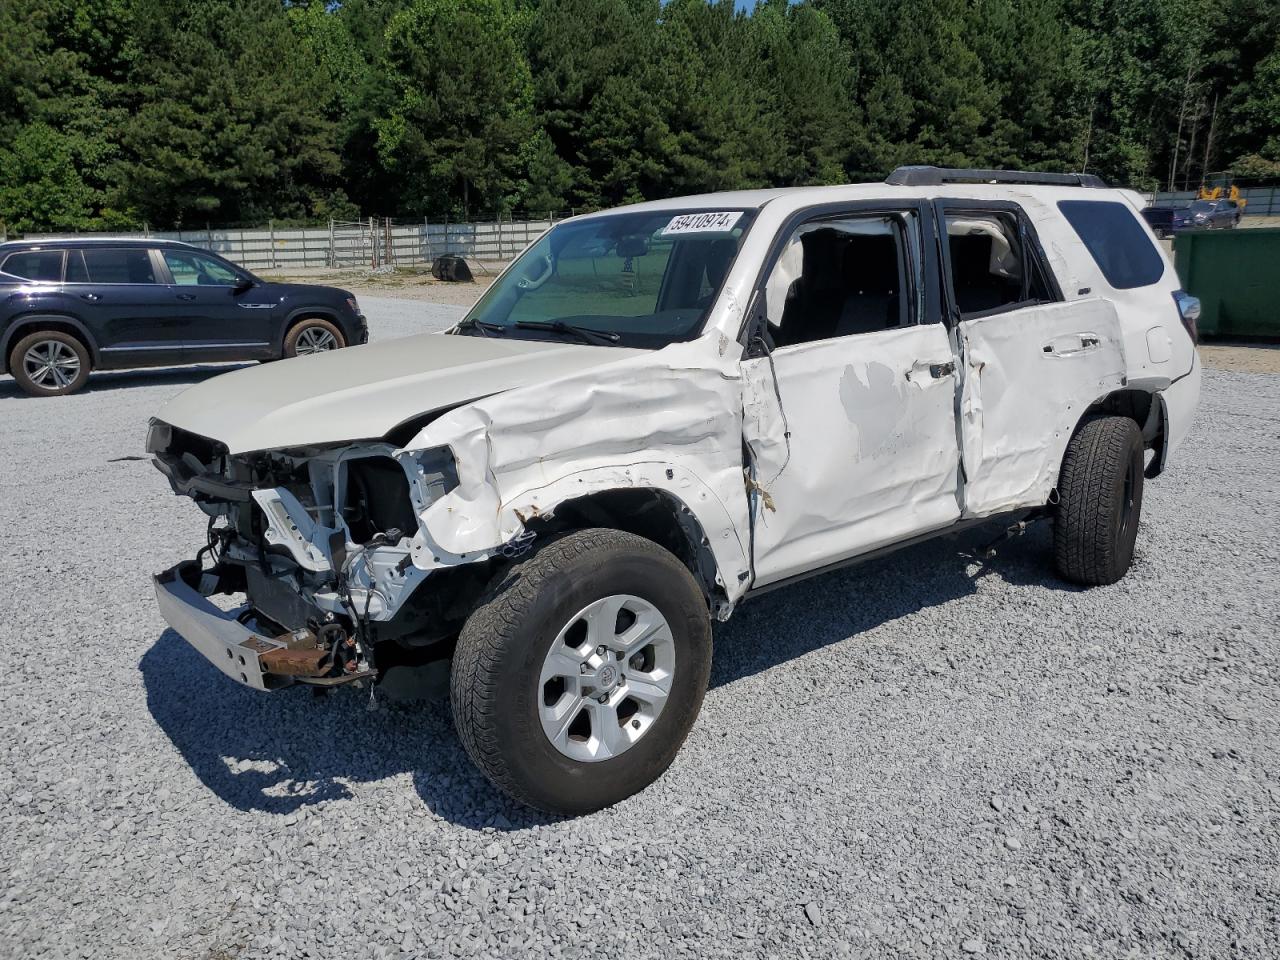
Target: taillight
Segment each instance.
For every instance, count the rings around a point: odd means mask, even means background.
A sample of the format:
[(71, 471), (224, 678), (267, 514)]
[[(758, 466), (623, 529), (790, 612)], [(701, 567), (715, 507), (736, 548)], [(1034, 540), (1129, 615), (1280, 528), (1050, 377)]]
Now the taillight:
[(1201, 301), (1196, 297), (1178, 289), (1172, 294), (1178, 309), (1182, 323), (1194, 343), (1198, 343), (1198, 335), (1197, 322), (1201, 314)]

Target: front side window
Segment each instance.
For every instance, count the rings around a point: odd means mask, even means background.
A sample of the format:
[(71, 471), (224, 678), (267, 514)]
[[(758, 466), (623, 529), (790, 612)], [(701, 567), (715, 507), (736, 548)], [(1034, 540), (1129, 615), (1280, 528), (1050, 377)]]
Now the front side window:
[(778, 347), (899, 328), (918, 321), (920, 309), (916, 296), (918, 291), (919, 235), (918, 217), (912, 212), (822, 219), (803, 224), (791, 234), (766, 282), (765, 292), (770, 336)]
[(1059, 209), (1086, 247), (1108, 283), (1115, 289), (1130, 289), (1155, 283), (1162, 278), (1165, 268), (1164, 260), (1128, 206), (1117, 201), (1067, 200), (1058, 202)]
[(162, 253), (176, 285), (225, 286), (234, 286), (240, 281), (235, 272), (226, 265), (210, 257), (190, 251), (164, 249)]
[(8, 256), (4, 261), (0, 270), (12, 276), (27, 280), (45, 282), (61, 282), (62, 276), (63, 250), (38, 250), (15, 253)]
[(142, 248), (109, 248), (87, 247), (79, 252), (82, 258), (72, 272), (79, 276), (81, 269), (87, 282), (113, 284), (155, 284), (156, 280), (149, 251)]
[(976, 209), (972, 210), (947, 210), (945, 220), (951, 286), (954, 303), (962, 317), (987, 314), (1052, 300), (1039, 259), (1028, 247), (1016, 215), (1011, 212)]
[(596, 343), (655, 348), (697, 336), (738, 251), (753, 214), (748, 211), (732, 211), (619, 213), (558, 225), (525, 252), (477, 304), (459, 327), (460, 332), (526, 338), (554, 337)]

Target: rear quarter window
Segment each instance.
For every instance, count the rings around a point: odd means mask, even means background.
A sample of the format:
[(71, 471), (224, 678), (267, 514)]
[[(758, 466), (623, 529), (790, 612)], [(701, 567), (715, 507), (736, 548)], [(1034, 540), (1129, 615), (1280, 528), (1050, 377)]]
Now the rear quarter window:
[(1121, 202), (1089, 200), (1065, 200), (1058, 203), (1059, 209), (1085, 245), (1109, 284), (1115, 289), (1131, 289), (1156, 283), (1164, 274), (1165, 262), (1130, 208)]
[(5, 258), (0, 270), (9, 275), (33, 281), (58, 282), (62, 281), (62, 266), (63, 250), (37, 250), (14, 253)]

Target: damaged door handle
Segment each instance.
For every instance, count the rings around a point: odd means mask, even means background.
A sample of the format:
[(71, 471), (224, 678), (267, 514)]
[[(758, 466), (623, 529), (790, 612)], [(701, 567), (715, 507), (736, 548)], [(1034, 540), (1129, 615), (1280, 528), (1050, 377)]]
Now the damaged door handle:
[(1070, 357), (1099, 347), (1101, 343), (1101, 336), (1091, 333), (1080, 333), (1060, 337), (1043, 346), (1043, 353), (1058, 357)]
[(930, 364), (929, 369), (931, 377), (935, 379), (940, 379), (955, 373), (956, 367), (954, 360), (943, 363), (938, 363)]

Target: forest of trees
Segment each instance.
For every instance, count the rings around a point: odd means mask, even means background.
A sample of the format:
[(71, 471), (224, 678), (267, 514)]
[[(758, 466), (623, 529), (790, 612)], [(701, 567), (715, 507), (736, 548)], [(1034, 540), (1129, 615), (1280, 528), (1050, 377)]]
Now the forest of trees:
[(1280, 177), (1280, 0), (764, 0), (747, 14), (730, 0), (41, 0), (0, 2), (0, 222), (12, 231), (219, 224), (376, 215), (491, 218), (496, 213), (594, 208), (642, 199), (721, 189), (878, 179), (901, 162), (1090, 171), (1113, 182), (1145, 189), (1197, 182), (1206, 171), (1230, 170), (1238, 178)]

